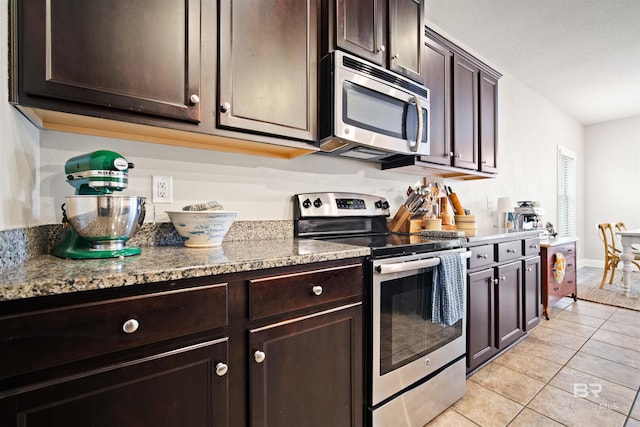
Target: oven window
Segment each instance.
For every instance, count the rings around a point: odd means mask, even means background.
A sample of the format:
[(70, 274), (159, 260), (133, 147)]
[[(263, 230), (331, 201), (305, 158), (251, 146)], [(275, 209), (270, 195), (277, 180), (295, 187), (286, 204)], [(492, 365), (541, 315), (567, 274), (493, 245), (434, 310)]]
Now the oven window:
[(381, 282), (380, 333), (380, 376), (388, 373), (428, 354), (454, 340), (462, 335), (462, 320), (448, 327), (442, 327), (440, 323), (432, 323), (432, 275), (431, 270), (422, 270), (420, 274)]
[(343, 122), (354, 126), (393, 137), (404, 139), (403, 127), (405, 110), (405, 102), (395, 98), (352, 83), (348, 81), (343, 81)]

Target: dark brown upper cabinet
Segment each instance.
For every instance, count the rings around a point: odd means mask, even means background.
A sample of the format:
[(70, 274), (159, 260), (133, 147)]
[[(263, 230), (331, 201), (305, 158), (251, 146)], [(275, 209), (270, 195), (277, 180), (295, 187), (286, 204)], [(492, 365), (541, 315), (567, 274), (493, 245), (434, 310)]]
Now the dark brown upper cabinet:
[(423, 14), (423, 2), (414, 0), (323, 0), (323, 53), (339, 48), (422, 83), (424, 78), (422, 55), (424, 19)]
[(498, 80), (484, 71), (480, 71), (479, 80), (479, 170), (483, 172), (498, 173), (497, 158), (497, 132)]
[(478, 83), (479, 69), (459, 55), (454, 54), (453, 79), (453, 135), (454, 139), (453, 150), (453, 166), (475, 170), (478, 166)]
[[(9, 100), (39, 128), (194, 148), (260, 155), (288, 159), (316, 151), (317, 95), (317, 1), (269, 0), (254, 2), (183, 0), (107, 0), (96, 2), (77, 0), (9, 0)], [(223, 114), (219, 109), (229, 104), (229, 113)]]
[(191, 122), (200, 122), (200, 0), (174, 0), (126, 2), (119, 0), (103, 0), (99, 2), (88, 2), (81, 0), (59, 0), (51, 2), (42, 0), (26, 0), (17, 2), (20, 40), (18, 75), (17, 102), (29, 104), (28, 98), (47, 98)]
[(424, 79), (422, 52), (424, 41), (423, 33), (424, 25), (423, 0), (389, 0), (389, 68), (409, 78), (422, 83)]
[(313, 141), (317, 139), (317, 78), (318, 56), (317, 44), (318, 16), (318, 2), (314, 0), (276, 0), (247, 2), (220, 0), (220, 13), (219, 100), (218, 115), (220, 126)]
[(423, 54), (424, 85), (430, 90), (430, 156), (400, 156), (382, 164), (383, 169), (401, 168), (407, 172), (440, 176), (445, 178), (470, 180), (495, 177), (498, 172), (497, 153), (497, 120), (498, 80), (502, 75), (429, 28), (426, 27)]

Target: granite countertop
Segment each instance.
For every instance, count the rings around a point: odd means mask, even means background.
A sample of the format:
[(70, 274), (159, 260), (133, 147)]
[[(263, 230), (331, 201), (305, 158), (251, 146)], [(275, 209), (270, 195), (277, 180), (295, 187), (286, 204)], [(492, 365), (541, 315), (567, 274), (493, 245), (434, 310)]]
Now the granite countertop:
[(305, 239), (276, 239), (224, 242), (221, 247), (201, 249), (186, 248), (182, 246), (155, 246), (143, 247), (140, 255), (116, 259), (84, 260), (67, 260), (48, 255), (41, 255), (28, 260), (22, 264), (0, 274), (0, 301), (13, 300), (40, 296), (150, 283), (239, 272), (365, 256), (370, 254), (369, 248)]
[(479, 234), (476, 236), (466, 238), (469, 243), (489, 243), (494, 241), (503, 240), (508, 238), (519, 239), (531, 238), (538, 237), (542, 230), (536, 229), (538, 230), (515, 231), (509, 232), (488, 232), (485, 234)]

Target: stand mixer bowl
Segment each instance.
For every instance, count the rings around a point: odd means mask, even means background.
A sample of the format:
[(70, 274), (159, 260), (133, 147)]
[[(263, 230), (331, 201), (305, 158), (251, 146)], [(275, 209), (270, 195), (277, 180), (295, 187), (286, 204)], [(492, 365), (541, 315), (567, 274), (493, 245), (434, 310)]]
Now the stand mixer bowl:
[(77, 234), (91, 244), (93, 250), (117, 250), (123, 248), (126, 241), (138, 232), (143, 222), (145, 215), (145, 198), (137, 196), (91, 195), (66, 196), (66, 213), (67, 219)]

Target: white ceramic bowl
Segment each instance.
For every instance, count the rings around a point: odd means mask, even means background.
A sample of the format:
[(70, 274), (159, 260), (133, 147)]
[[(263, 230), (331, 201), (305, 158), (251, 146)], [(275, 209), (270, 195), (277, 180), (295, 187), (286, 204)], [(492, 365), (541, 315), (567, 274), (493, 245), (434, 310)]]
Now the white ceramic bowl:
[(220, 246), (238, 212), (232, 212), (219, 210), (217, 211), (166, 211), (179, 235), (183, 238), (185, 247), (203, 248)]

